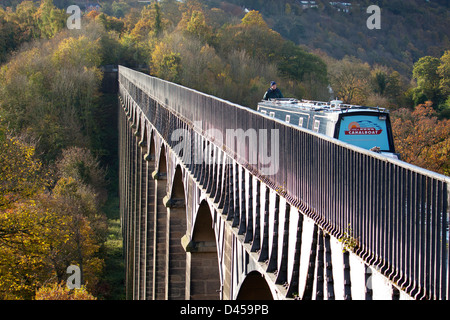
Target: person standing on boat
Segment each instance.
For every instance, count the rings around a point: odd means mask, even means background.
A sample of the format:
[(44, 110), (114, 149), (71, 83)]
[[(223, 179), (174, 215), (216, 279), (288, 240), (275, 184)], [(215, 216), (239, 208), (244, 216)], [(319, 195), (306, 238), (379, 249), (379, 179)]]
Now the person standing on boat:
[(264, 95), (263, 100), (275, 99), (279, 99), (284, 97), (283, 96), (280, 90), (280, 89), (277, 88), (277, 85), (275, 81), (271, 81), (270, 86), (270, 87)]

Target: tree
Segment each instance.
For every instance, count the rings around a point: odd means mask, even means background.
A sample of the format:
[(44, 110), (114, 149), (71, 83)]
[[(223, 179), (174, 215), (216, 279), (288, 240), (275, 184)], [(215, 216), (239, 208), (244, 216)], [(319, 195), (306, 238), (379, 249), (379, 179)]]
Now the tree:
[(370, 69), (369, 65), (353, 57), (346, 57), (342, 60), (336, 61), (331, 65), (329, 67), (329, 74), (331, 86), (337, 98), (341, 100), (345, 103), (356, 104), (363, 104), (369, 93)]
[(72, 146), (66, 149), (62, 150), (61, 158), (56, 162), (57, 174), (58, 178), (72, 178), (86, 185), (88, 185), (94, 188), (96, 194), (104, 193), (105, 184), (105, 171), (100, 166), (100, 162), (94, 157), (89, 149)]
[(59, 283), (56, 282), (45, 285), (41, 287), (36, 291), (35, 300), (97, 300), (92, 294), (88, 292), (85, 286), (83, 286), (79, 289), (69, 289), (63, 282)]
[(39, 38), (40, 34), (35, 17), (36, 16), (37, 8), (32, 1), (23, 1), (17, 6), (15, 14), (16, 19), (21, 32), (22, 41), (26, 41)]
[(152, 38), (159, 36), (163, 29), (163, 23), (161, 17), (161, 12), (159, 4), (155, 3), (153, 6), (149, 5), (144, 7), (141, 12), (140, 18), (134, 26), (129, 35), (140, 42), (148, 41)]
[(0, 224), (3, 230), (0, 239), (0, 299), (29, 299), (34, 296), (35, 290), (48, 280), (56, 277), (57, 255), (69, 239), (66, 232), (67, 222), (63, 217), (54, 211), (44, 209), (41, 201), (24, 199), (15, 203), (13, 207), (0, 211)]
[(94, 115), (101, 82), (102, 74), (97, 67), (101, 61), (101, 53), (99, 41), (83, 35), (78, 37), (62, 37), (43, 42), (38, 42), (20, 52), (7, 65), (3, 66), (0, 72), (0, 100), (2, 119), (10, 128), (19, 132), (26, 130), (28, 135), (36, 138), (38, 154), (45, 151), (45, 161), (55, 160), (60, 151), (70, 144), (76, 144), (80, 146), (89, 146), (89, 141), (86, 136), (95, 137), (90, 134), (95, 132), (97, 125), (94, 120)]
[(281, 73), (290, 80), (301, 82), (301, 86), (305, 88), (305, 98), (315, 99), (317, 100), (323, 98), (328, 99), (327, 94), (327, 86), (328, 82), (327, 75), (327, 67), (324, 61), (319, 57), (307, 52), (290, 41), (285, 41), (276, 53), (273, 59)]
[(2, 63), (6, 60), (7, 54), (13, 50), (18, 46), (19, 42), (17, 38), (20, 33), (18, 25), (12, 21), (11, 22), (10, 15), (6, 12), (0, 8), (0, 63)]
[(226, 99), (240, 104), (255, 109), (258, 103), (267, 89), (269, 82), (274, 79), (278, 80), (278, 72), (275, 65), (264, 61), (259, 61), (252, 58), (250, 54), (244, 50), (232, 50), (224, 60), (225, 66), (222, 71), (218, 76), (213, 93)]
[(372, 68), (370, 72), (370, 81), (369, 85), (372, 92), (369, 96), (366, 104), (374, 106), (385, 107), (391, 107), (396, 108), (400, 101), (402, 90), (402, 83), (400, 75), (397, 71), (393, 71), (386, 67), (377, 65)]
[(448, 50), (441, 56), (440, 61), (440, 66), (436, 69), (440, 79), (439, 84), (439, 88), (441, 91), (443, 95), (448, 96), (450, 95), (450, 50)]
[(180, 21), (182, 16), (182, 12), (180, 11), (180, 7), (184, 6), (186, 4), (180, 2), (176, 0), (164, 0), (160, 2), (161, 12), (163, 25), (164, 25), (166, 29), (171, 30), (175, 27), (176, 27), (179, 22)]
[(430, 56), (425, 56), (421, 58), (414, 64), (413, 73), (413, 77), (416, 81), (417, 85), (412, 91), (412, 96), (413, 100), (416, 104), (423, 103), (428, 100), (433, 102), (433, 108), (437, 111), (439, 111), (441, 116), (448, 116), (450, 112), (447, 102), (449, 98), (450, 90), (450, 51), (446, 51), (441, 57), (440, 59)]
[(66, 38), (59, 42), (57, 48), (54, 50), (52, 58), (58, 70), (68, 66), (77, 68), (82, 67), (90, 68), (99, 66), (101, 59), (99, 52), (100, 48), (98, 40), (93, 41), (82, 35), (77, 38), (71, 37)]
[(125, 25), (124, 21), (115, 17), (110, 17), (106, 15), (103, 13), (98, 13), (97, 11), (93, 10), (87, 15), (92, 18), (96, 19), (104, 26), (105, 30), (109, 31), (111, 30), (116, 32), (120, 34), (124, 31)]
[(269, 29), (269, 28), (267, 24), (264, 20), (262, 16), (259, 12), (255, 10), (251, 10), (243, 17), (242, 21), (242, 25), (244, 26), (261, 28), (262, 29)]
[(10, 207), (15, 202), (23, 199), (27, 199), (35, 194), (44, 190), (50, 181), (48, 176), (43, 167), (41, 161), (35, 157), (35, 147), (15, 137), (7, 136), (2, 136), (0, 140), (0, 210)]
[(277, 52), (283, 45), (285, 41), (280, 34), (269, 28), (263, 19), (261, 14), (256, 11), (249, 11), (243, 18), (240, 24), (228, 26), (219, 30), (216, 40), (221, 51), (224, 56), (232, 50), (244, 50), (254, 59), (262, 61), (265, 61), (269, 59), (276, 59)]
[(193, 35), (206, 42), (209, 42), (212, 36), (212, 32), (211, 27), (206, 24), (205, 17), (202, 11), (193, 11), (191, 17), (187, 23), (186, 27), (186, 31), (190, 34)]
[(442, 120), (438, 120), (436, 111), (431, 106), (431, 101), (426, 104), (418, 105), (413, 112), (407, 109), (400, 109), (392, 114), (393, 122), (392, 126), (394, 135), (394, 139), (397, 151), (401, 154), (403, 160), (412, 164), (443, 174), (450, 175), (450, 120), (446, 119)]
[[(58, 253), (58, 257), (60, 262), (58, 270), (58, 276), (71, 264), (77, 265), (81, 271), (81, 283), (86, 284), (93, 289), (98, 282), (98, 277), (103, 267), (103, 260), (97, 256), (100, 245), (105, 239), (106, 226), (104, 217), (98, 210), (96, 204), (96, 196), (91, 188), (71, 178), (61, 178), (57, 183), (53, 191), (54, 195), (54, 210), (64, 217), (67, 222), (67, 234), (68, 240), (65, 245)], [(59, 277), (58, 280), (64, 280)]]
[[(99, 38), (106, 34), (102, 26), (93, 21), (80, 31), (68, 32), (58, 32), (57, 15), (63, 12), (45, 0), (38, 9), (29, 1), (17, 6), (17, 13), (0, 11), (0, 24), (4, 21), (21, 32), (36, 22), (38, 34), (50, 39), (33, 42), (16, 53), (0, 71), (0, 299), (31, 299), (38, 288), (45, 284), (66, 279), (67, 265), (78, 264), (82, 270), (82, 277), (91, 292), (96, 285), (104, 263), (99, 251), (106, 238), (106, 227), (105, 218), (100, 208), (106, 197), (104, 175), (95, 159), (87, 149), (93, 147), (89, 140), (94, 140), (98, 124), (94, 120), (100, 83), (102, 75), (98, 67), (102, 61), (103, 43)], [(51, 176), (46, 166), (51, 166), (56, 176)], [(15, 135), (6, 131), (3, 127), (8, 127)], [(72, 145), (80, 148), (63, 149)], [(0, 41), (4, 35), (0, 30)], [(34, 145), (24, 141), (35, 141)]]
[(416, 104), (424, 103), (425, 101), (430, 100), (437, 104), (439, 97), (439, 88), (440, 80), (437, 71), (440, 64), (440, 59), (429, 56), (421, 57), (414, 65), (413, 72), (413, 79), (416, 79), (417, 85), (414, 96), (414, 100)]
[[(59, 166), (61, 177), (57, 182), (51, 193), (47, 192), (49, 185), (48, 178), (39, 161), (34, 158), (34, 149), (17, 139), (3, 137), (2, 146), (0, 152), (0, 299), (28, 299), (32, 297), (36, 289), (51, 279), (64, 280), (67, 266), (77, 264), (82, 270), (83, 278), (91, 288), (96, 285), (104, 261), (98, 257), (99, 245), (105, 241), (106, 227), (105, 219), (100, 210), (100, 202), (93, 188), (84, 184), (82, 180), (94, 183), (101, 179), (101, 173), (92, 157), (86, 152), (78, 154), (80, 161), (76, 161), (70, 152), (66, 153)], [(78, 177), (77, 181), (71, 175)]]
[(157, 44), (152, 54), (151, 59), (152, 72), (158, 77), (160, 77), (169, 81), (178, 82), (180, 78), (181, 66), (181, 59), (179, 54), (172, 51), (165, 42), (161, 42)]
[(113, 15), (117, 18), (121, 18), (124, 17), (125, 12), (127, 12), (128, 11), (130, 6), (125, 2), (122, 1), (118, 2), (119, 1), (114, 1), (112, 4), (112, 11)]
[(64, 10), (56, 8), (53, 4), (53, 0), (41, 0), (41, 4), (35, 15), (39, 29), (40, 29), (42, 37), (47, 38), (51, 38), (55, 36), (64, 26), (66, 21), (66, 16)]

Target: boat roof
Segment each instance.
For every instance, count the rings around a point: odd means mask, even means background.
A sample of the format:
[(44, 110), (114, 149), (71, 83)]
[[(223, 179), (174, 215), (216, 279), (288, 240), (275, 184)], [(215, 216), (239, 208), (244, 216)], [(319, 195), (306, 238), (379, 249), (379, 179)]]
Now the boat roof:
[(299, 100), (294, 98), (282, 98), (280, 99), (276, 99), (264, 100), (259, 103), (263, 105), (270, 106), (286, 108), (291, 109), (297, 109), (313, 111), (324, 111), (345, 112), (358, 111), (365, 110), (363, 111), (386, 112), (390, 112), (384, 108), (364, 106), (358, 105), (344, 104), (341, 100), (332, 100), (328, 102), (321, 101), (307, 100), (303, 99)]

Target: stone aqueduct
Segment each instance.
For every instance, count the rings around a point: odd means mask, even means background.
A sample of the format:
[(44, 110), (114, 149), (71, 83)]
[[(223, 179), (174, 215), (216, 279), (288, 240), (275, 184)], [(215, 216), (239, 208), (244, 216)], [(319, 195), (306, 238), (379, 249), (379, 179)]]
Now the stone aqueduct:
[[(354, 250), (344, 250), (344, 241), (333, 233), (321, 217), (316, 216), (305, 206), (264, 176), (246, 161), (215, 141), (207, 132), (209, 122), (203, 119), (203, 124), (198, 128), (193, 119), (186, 115), (172, 98), (164, 98), (164, 94), (179, 95), (186, 91), (184, 98), (192, 102), (191, 94), (200, 95), (196, 103), (204, 103), (202, 99), (214, 99), (191, 90), (120, 67), (119, 72), (119, 132), (121, 221), (123, 230), (126, 271), (126, 290), (128, 299), (363, 299), (409, 299), (424, 291), (406, 292), (407, 283), (400, 284), (398, 279), (390, 279), (382, 269), (370, 264), (370, 259)], [(200, 163), (192, 161), (188, 150), (201, 150), (203, 159)], [(173, 139), (173, 132), (178, 129), (189, 134), (189, 139)]]

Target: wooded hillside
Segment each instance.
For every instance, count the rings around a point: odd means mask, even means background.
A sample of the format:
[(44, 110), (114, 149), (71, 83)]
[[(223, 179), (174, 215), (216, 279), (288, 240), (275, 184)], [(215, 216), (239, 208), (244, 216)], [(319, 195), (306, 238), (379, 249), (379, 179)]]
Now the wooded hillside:
[[(371, 65), (379, 64), (391, 67), (402, 74), (408, 76), (412, 70), (412, 65), (420, 58), (427, 55), (439, 57), (450, 47), (450, 2), (444, 0), (440, 1), (413, 0), (409, 1), (397, 0), (385, 0), (369, 1), (365, 0), (332, 2), (323, 0), (307, 1), (316, 3), (316, 8), (296, 0), (270, 1), (248, 0), (229, 0), (228, 2), (252, 9), (260, 11), (271, 27), (285, 37), (312, 50), (319, 49), (335, 59), (343, 59), (346, 55), (355, 57)], [(381, 10), (381, 29), (367, 29), (366, 23), (371, 14), (366, 12), (369, 5), (378, 5)], [(351, 6), (343, 6), (342, 3), (347, 3)]]
[(407, 7), (399, 1), (378, 2), (382, 9), (382, 30), (365, 30), (367, 16), (363, 4), (347, 13), (337, 11), (325, 1), (317, 1), (318, 8), (299, 8), (299, 1), (188, 1), (164, 0), (144, 5), (131, 0), (101, 1), (99, 10), (83, 11), (80, 30), (66, 28), (68, 0), (2, 1), (0, 15), (0, 299), (47, 299), (57, 296), (76, 299), (60, 285), (66, 277), (65, 270), (70, 263), (81, 266), (87, 286), (78, 298), (111, 298), (111, 286), (105, 275), (111, 253), (107, 214), (114, 205), (116, 186), (116, 96), (101, 91), (103, 75), (100, 66), (121, 64), (253, 108), (260, 101), (272, 80), (277, 82), (285, 97), (325, 100), (338, 97), (348, 103), (391, 108), (395, 143), (404, 160), (444, 174), (450, 175), (450, 49), (448, 41), (448, 3), (435, 1), (430, 3), (417, 0)]

